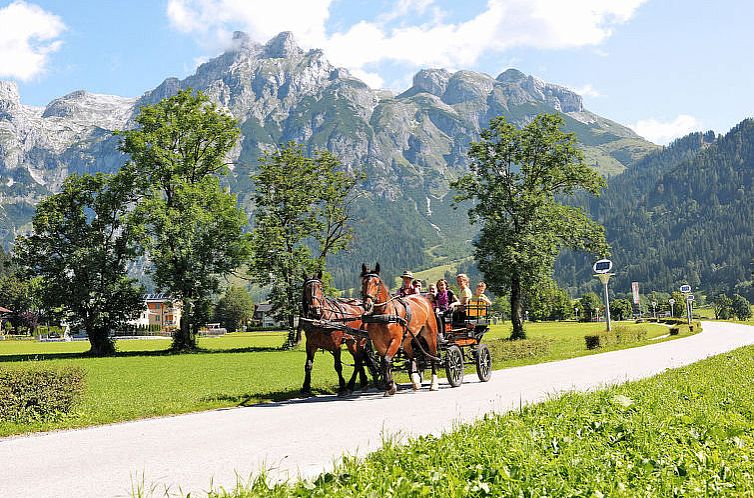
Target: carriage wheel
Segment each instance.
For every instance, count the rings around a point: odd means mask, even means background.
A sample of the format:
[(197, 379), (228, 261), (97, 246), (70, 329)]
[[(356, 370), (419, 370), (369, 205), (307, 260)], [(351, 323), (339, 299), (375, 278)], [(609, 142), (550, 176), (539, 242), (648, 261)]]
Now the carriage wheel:
[(485, 382), (489, 381), (491, 377), (492, 364), (490, 352), (488, 348), (485, 344), (480, 344), (476, 349), (476, 368), (478, 377), (480, 381)]
[(447, 380), (452, 387), (457, 387), (461, 385), (463, 378), (464, 370), (463, 355), (461, 349), (455, 345), (451, 345), (446, 352), (446, 359), (445, 364)]

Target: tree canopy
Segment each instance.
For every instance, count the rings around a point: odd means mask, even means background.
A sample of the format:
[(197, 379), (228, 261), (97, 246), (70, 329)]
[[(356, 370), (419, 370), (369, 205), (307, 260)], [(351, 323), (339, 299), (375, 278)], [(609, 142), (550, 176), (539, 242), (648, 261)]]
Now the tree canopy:
[(143, 308), (142, 287), (126, 274), (127, 264), (135, 252), (131, 237), (131, 227), (123, 223), (123, 217), (133, 199), (133, 192), (129, 183), (121, 176), (99, 175), (70, 176), (66, 179), (61, 192), (45, 199), (38, 205), (33, 221), (33, 232), (18, 239), (16, 245), (16, 255), (26, 275), (30, 277), (41, 277), (39, 285), (42, 300), (47, 308), (59, 309), (63, 319), (75, 329), (84, 328), (87, 332), (91, 345), (91, 353), (98, 355), (114, 353), (114, 346), (109, 334), (137, 316)]
[(471, 223), (482, 222), (481, 232), (474, 242), (476, 260), (491, 290), (497, 294), (510, 293), (513, 329), (512, 338), (525, 338), (522, 303), (525, 294), (551, 277), (555, 260), (561, 249), (565, 247), (605, 255), (608, 251), (603, 227), (589, 218), (581, 208), (560, 204), (555, 196), (570, 196), (580, 189), (596, 196), (605, 184), (604, 179), (585, 163), (574, 136), (561, 131), (562, 117), (542, 113), (522, 129), (517, 129), (501, 116), (492, 120), (489, 127), (482, 131), (480, 141), (471, 144), (469, 154), (471, 172), (451, 184), (458, 192), (455, 201), (473, 200), (475, 205), (468, 211)]
[(138, 128), (123, 133), (122, 151), (130, 155), (130, 159), (124, 168), (136, 181), (142, 196), (130, 217), (139, 222), (139, 240), (152, 265), (152, 276), (157, 286), (182, 304), (181, 328), (174, 334), (174, 350), (195, 349), (198, 327), (208, 319), (212, 294), (217, 292), (221, 278), (243, 264), (250, 253), (249, 239), (243, 232), (248, 219), (236, 203), (236, 197), (220, 185), (219, 177), (228, 173), (227, 159), (240, 134), (235, 120), (212, 104), (204, 94), (185, 90), (156, 104), (142, 108), (136, 120)]

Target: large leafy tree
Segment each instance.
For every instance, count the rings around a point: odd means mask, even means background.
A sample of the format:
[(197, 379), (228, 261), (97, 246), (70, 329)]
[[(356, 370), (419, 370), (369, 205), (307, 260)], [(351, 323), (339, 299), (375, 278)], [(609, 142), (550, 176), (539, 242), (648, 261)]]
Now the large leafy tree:
[(142, 224), (139, 233), (141, 244), (152, 264), (152, 276), (157, 286), (182, 304), (181, 325), (174, 335), (173, 348), (177, 350), (190, 350), (196, 348), (196, 335), (201, 324), (207, 322), (212, 294), (217, 292), (221, 278), (241, 266), (249, 255), (249, 241), (242, 231), (247, 221), (234, 196), (220, 185), (219, 177), (228, 173), (227, 157), (239, 138), (237, 123), (232, 117), (221, 111), (203, 94), (185, 90), (154, 105), (143, 107), (136, 119), (137, 128), (123, 133), (122, 151), (131, 155), (125, 167), (137, 181), (143, 196), (131, 216)]
[(239, 330), (243, 324), (253, 316), (254, 308), (253, 300), (248, 292), (245, 288), (237, 286), (231, 286), (226, 289), (224, 294), (218, 301), (215, 308), (215, 320), (221, 323), (224, 328), (231, 332)]
[(731, 304), (732, 314), (739, 320), (749, 320), (752, 316), (751, 303), (743, 296), (739, 294), (735, 294), (731, 300)]
[(112, 176), (101, 174), (94, 175), (71, 176), (66, 179), (61, 192), (48, 197), (38, 205), (33, 221), (33, 232), (18, 239), (16, 245), (16, 256), (27, 276), (41, 277), (39, 285), (42, 301), (47, 308), (60, 309), (64, 319), (74, 328), (83, 328), (88, 334), (92, 355), (105, 355), (115, 353), (114, 345), (109, 333), (139, 315), (143, 307), (142, 288), (126, 274), (127, 264), (135, 254), (130, 227), (124, 224), (124, 217), (133, 197), (130, 181), (122, 175)]
[[(306, 157), (300, 144), (290, 142), (281, 148), (262, 157), (259, 170), (253, 177), (256, 189), (254, 198), (255, 206), (254, 252), (251, 265), (252, 274), (259, 284), (270, 285), (270, 301), (273, 305), (274, 316), (288, 324), (290, 331), (294, 331), (294, 319), (299, 313), (301, 290), (301, 274), (325, 270), (327, 257), (347, 247), (352, 238), (350, 205), (355, 196), (355, 188), (362, 175), (345, 172), (336, 157), (327, 151), (317, 151), (313, 157)], [(289, 342), (296, 340), (291, 333)]]
[(482, 133), (480, 141), (470, 145), (470, 173), (453, 182), (452, 186), (459, 192), (455, 201), (473, 200), (475, 205), (468, 211), (472, 223), (481, 222), (482, 228), (475, 243), (475, 258), (491, 290), (496, 293), (510, 293), (513, 330), (511, 338), (525, 338), (523, 304), (525, 295), (552, 275), (554, 262), (561, 249), (565, 247), (605, 255), (608, 250), (603, 227), (588, 217), (582, 209), (558, 203), (555, 196), (568, 196), (582, 190), (597, 196), (606, 182), (585, 163), (574, 135), (561, 132), (562, 120), (558, 115), (541, 114), (522, 129), (517, 129), (502, 117), (494, 118)]

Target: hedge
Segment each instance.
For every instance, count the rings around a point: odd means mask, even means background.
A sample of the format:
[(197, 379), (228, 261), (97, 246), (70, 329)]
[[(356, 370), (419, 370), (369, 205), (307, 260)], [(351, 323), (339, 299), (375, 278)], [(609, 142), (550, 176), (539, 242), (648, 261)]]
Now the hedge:
[(670, 328), (669, 335), (689, 334), (697, 332), (702, 330), (700, 321), (692, 321), (691, 325), (688, 325), (685, 321), (682, 323), (680, 323)]
[(69, 413), (73, 407), (80, 399), (84, 391), (84, 371), (77, 367), (66, 367), (59, 370), (36, 368), (27, 370), (15, 369), (0, 369), (0, 421), (19, 422), (49, 418)]
[(492, 341), (486, 343), (490, 350), (493, 361), (504, 361), (543, 356), (549, 353), (552, 340), (548, 338), (537, 338), (535, 339), (514, 340), (504, 339), (500, 339)]
[(647, 338), (647, 330), (643, 327), (628, 327), (617, 325), (610, 332), (606, 331), (585, 335), (586, 348), (590, 350), (616, 344), (625, 344), (645, 341)]

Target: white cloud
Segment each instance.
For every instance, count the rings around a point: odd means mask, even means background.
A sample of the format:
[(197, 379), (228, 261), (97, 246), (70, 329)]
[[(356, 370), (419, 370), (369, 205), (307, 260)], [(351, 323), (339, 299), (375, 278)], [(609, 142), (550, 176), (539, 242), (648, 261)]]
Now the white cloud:
[(21, 1), (16, 1), (0, 9), (0, 77), (9, 77), (27, 81), (40, 74), (44, 71), (49, 54), (59, 49), (62, 43), (58, 38), (66, 28), (61, 18), (44, 10), (39, 6)]
[(374, 18), (361, 20), (334, 33), (327, 34), (325, 26), (333, 0), (277, 0), (273, 2), (250, 2), (243, 0), (169, 0), (167, 13), (173, 25), (182, 31), (201, 34), (210, 37), (226, 36), (229, 29), (244, 29), (257, 41), (265, 41), (281, 31), (292, 31), (300, 44), (306, 48), (322, 48), (333, 64), (347, 68), (356, 74), (367, 66), (387, 62), (400, 63), (414, 68), (432, 66), (455, 67), (471, 67), (485, 54), (502, 52), (515, 47), (530, 47), (542, 49), (560, 49), (600, 45), (611, 35), (615, 26), (628, 21), (645, 0), (583, 0), (572, 2), (557, 0), (489, 0), (484, 10), (468, 20), (448, 23), (446, 14), (430, 0), (397, 0), (390, 9)]
[(681, 114), (671, 121), (661, 121), (653, 118), (641, 120), (629, 126), (639, 135), (657, 144), (666, 145), (676, 138), (681, 137), (695, 131), (699, 131), (703, 129), (702, 124), (697, 118), (685, 114)]

